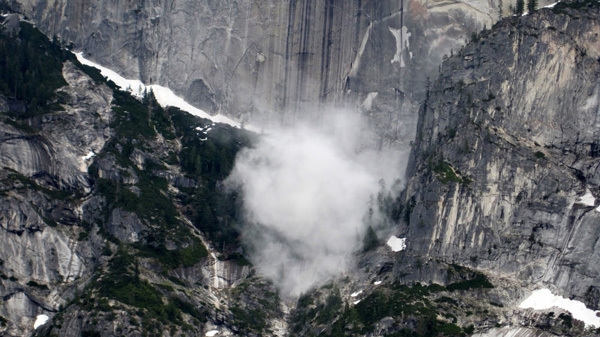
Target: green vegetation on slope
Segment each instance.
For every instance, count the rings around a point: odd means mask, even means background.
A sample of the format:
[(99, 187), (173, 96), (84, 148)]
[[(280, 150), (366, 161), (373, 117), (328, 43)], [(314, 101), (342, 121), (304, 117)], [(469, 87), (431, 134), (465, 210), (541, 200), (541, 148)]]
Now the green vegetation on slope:
[[(181, 140), (182, 148), (179, 154), (180, 166), (187, 176), (200, 180), (198, 186), (194, 188), (181, 188), (185, 195), (181, 197), (184, 212), (194, 223), (196, 227), (209, 237), (213, 244), (225, 253), (226, 258), (236, 259), (242, 263), (246, 260), (233, 251), (240, 245), (238, 240), (241, 215), (241, 199), (236, 191), (225, 191), (222, 182), (230, 173), (233, 167), (237, 153), (245, 147), (251, 146), (256, 136), (249, 132), (218, 124), (213, 125), (211, 121), (194, 117), (175, 108), (169, 109), (177, 137)], [(207, 133), (198, 130), (204, 130), (210, 129)]]
[(11, 116), (20, 119), (24, 119), (62, 109), (60, 104), (65, 103), (64, 97), (55, 90), (67, 84), (62, 75), (62, 63), (69, 59), (73, 60), (74, 56), (70, 51), (63, 49), (56, 38), (51, 41), (30, 23), (20, 22), (18, 30), (11, 32), (5, 30), (0, 30), (0, 94), (15, 101), (14, 108), (11, 112)]
[[(11, 111), (0, 117), (2, 122), (13, 125), (34, 136), (44, 137), (40, 116), (47, 113), (60, 114), (64, 105), (69, 104), (70, 96), (60, 90), (67, 84), (62, 75), (63, 63), (69, 61), (76, 65), (98, 85), (106, 85), (113, 90), (111, 134), (103, 149), (97, 153), (88, 171), (93, 192), (84, 196), (84, 192), (55, 190), (42, 186), (34, 179), (10, 170), (2, 170), (2, 183), (19, 188), (20, 193), (41, 193), (50, 200), (72, 205), (73, 209), (86, 202), (85, 220), (72, 219), (79, 241), (90, 240), (90, 246), (98, 255), (97, 264), (89, 266), (94, 274), (86, 289), (59, 312), (42, 335), (59, 335), (66, 317), (84, 312), (89, 319), (84, 323), (82, 335), (94, 336), (100, 333), (95, 327), (100, 322), (115, 322), (117, 335), (140, 330), (143, 336), (157, 334), (168, 328), (173, 336), (185, 331), (197, 331), (207, 319), (206, 305), (180, 289), (194, 282), (177, 278), (176, 268), (197, 266), (208, 254), (197, 229), (202, 230), (217, 249), (222, 251), (221, 258), (236, 260), (240, 265), (249, 263), (238, 250), (239, 203), (237, 195), (226, 193), (222, 181), (231, 171), (238, 151), (252, 143), (254, 137), (249, 132), (195, 117), (175, 108), (163, 109), (150, 91), (141, 99), (136, 99), (106, 80), (97, 69), (83, 65), (55, 39), (51, 41), (28, 23), (20, 23), (19, 30), (0, 32), (0, 96), (9, 101)], [(260, 313), (240, 300), (234, 315), (242, 334), (246, 331), (262, 333), (270, 317), (281, 311), (257, 296), (255, 304), (269, 310), (268, 314)], [(119, 224), (113, 224), (113, 215), (126, 213), (143, 227), (134, 243), (120, 241), (123, 237), (115, 228), (127, 229)], [(28, 286), (43, 291), (50, 285), (24, 280)], [(62, 226), (52, 218), (41, 215), (49, 226)], [(129, 317), (129, 323), (117, 319), (124, 311)], [(197, 127), (212, 128), (210, 132), (198, 132)], [(183, 219), (182, 214), (192, 220), (193, 227)], [(107, 238), (105, 242), (97, 240), (99, 234)], [(1, 191), (0, 196), (9, 196), (9, 192)], [(119, 250), (113, 254), (114, 246)], [(11, 276), (11, 282), (18, 281)]]
[(313, 294), (304, 295), (299, 299), (297, 308), (294, 314), (291, 329), (292, 333), (307, 333), (306, 326), (324, 326), (320, 333), (313, 332), (315, 336), (362, 336), (366, 334), (375, 332), (375, 325), (385, 317), (391, 317), (398, 325), (405, 327), (392, 329), (391, 333), (385, 336), (460, 336), (463, 330), (453, 323), (445, 322), (438, 319), (441, 314), (436, 306), (429, 299), (430, 295), (446, 289), (439, 285), (423, 286), (417, 284), (411, 287), (403, 285), (395, 285), (391, 287), (380, 287), (355, 305), (343, 304), (341, 297), (335, 290), (325, 298), (323, 302), (314, 300)]
[[(424, 286), (418, 283), (411, 286), (398, 283), (378, 286), (356, 304), (344, 303), (336, 286), (322, 288), (301, 296), (293, 313), (290, 328), (292, 335), (308, 335), (333, 337), (342, 336), (363, 336), (370, 333), (384, 334), (386, 336), (463, 336), (474, 331), (472, 326), (460, 327), (456, 316), (465, 311), (465, 306), (451, 294), (462, 290), (459, 297), (477, 292), (481, 289), (494, 288), (485, 275), (461, 266), (452, 265), (448, 266), (448, 277), (456, 282), (443, 286), (435, 284)], [(384, 332), (376, 331), (378, 324), (385, 318), (391, 318), (390, 325)]]
[[(144, 244), (136, 244), (141, 256), (154, 257), (170, 269), (180, 266), (192, 266), (208, 255), (207, 250), (178, 217), (177, 207), (173, 202), (173, 197), (169, 192), (169, 183), (166, 178), (159, 176), (161, 172), (167, 171), (166, 162), (170, 158), (170, 153), (153, 153), (153, 143), (161, 130), (164, 139), (174, 139), (168, 116), (157, 103), (151, 92), (141, 102), (122, 91), (114, 90), (114, 117), (111, 124), (116, 134), (98, 157), (102, 158), (113, 157), (121, 169), (121, 175), (129, 175), (123, 172), (133, 172), (138, 180), (135, 184), (125, 183), (123, 179), (100, 178), (98, 161), (90, 167), (90, 175), (95, 178), (96, 191), (105, 198), (104, 214), (101, 223), (108, 222), (112, 210), (118, 208), (136, 214), (150, 230), (144, 234)], [(142, 168), (132, 161), (135, 150), (142, 154), (150, 152)], [(176, 250), (166, 248), (168, 240), (181, 247)]]

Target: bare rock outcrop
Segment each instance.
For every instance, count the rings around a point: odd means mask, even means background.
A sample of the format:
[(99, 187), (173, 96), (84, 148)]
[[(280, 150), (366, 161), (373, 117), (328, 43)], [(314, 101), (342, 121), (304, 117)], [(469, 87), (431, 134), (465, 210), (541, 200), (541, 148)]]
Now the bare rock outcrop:
[(116, 5), (109, 1), (55, 0), (51, 1), (21, 0), (22, 10), (48, 35), (57, 35), (95, 61), (118, 71), (127, 77), (167, 86), (193, 104), (211, 113), (222, 113), (263, 126), (282, 123), (290, 124), (299, 119), (318, 121), (320, 115), (333, 105), (357, 107), (370, 117), (383, 142), (408, 144), (414, 137), (417, 119), (416, 108), (423, 99), (428, 78), (435, 78), (444, 56), (458, 50), (472, 35), (507, 14), (512, 1), (489, 1), (425, 2), (416, 0), (352, 1), (305, 0), (299, 1), (168, 1), (156, 0), (139, 3), (123, 2)]
[[(440, 78), (433, 86), (424, 105), (413, 158), (412, 176), (406, 191), (406, 203), (410, 220), (406, 231), (409, 255), (424, 257), (425, 264), (435, 264), (435, 260), (467, 266), (534, 287), (548, 287), (560, 295), (581, 300), (594, 309), (599, 309), (597, 290), (600, 279), (598, 239), (600, 235), (598, 204), (596, 198), (599, 194), (597, 117), (599, 109), (600, 40), (596, 34), (600, 26), (598, 5), (593, 3), (560, 3), (553, 9), (544, 9), (526, 17), (504, 20), (444, 63)], [(429, 275), (433, 280), (442, 276)]]
[(17, 325), (9, 324), (5, 333), (19, 335), (32, 328), (37, 314), (53, 315), (69, 298), (73, 290), (91, 275), (99, 244), (97, 236), (92, 233), (85, 242), (80, 239), (81, 227), (86, 217), (83, 205), (74, 196), (83, 196), (91, 190), (86, 170), (94, 151), (99, 151), (110, 134), (108, 126), (112, 93), (107, 87), (96, 86), (89, 77), (69, 63), (65, 63), (63, 75), (69, 85), (59, 90), (69, 98), (62, 111), (29, 120), (42, 131), (36, 132), (18, 123), (0, 123), (0, 186), (0, 256), (2, 256), (1, 273), (4, 279), (1, 291), (4, 301), (0, 309), (0, 315)]

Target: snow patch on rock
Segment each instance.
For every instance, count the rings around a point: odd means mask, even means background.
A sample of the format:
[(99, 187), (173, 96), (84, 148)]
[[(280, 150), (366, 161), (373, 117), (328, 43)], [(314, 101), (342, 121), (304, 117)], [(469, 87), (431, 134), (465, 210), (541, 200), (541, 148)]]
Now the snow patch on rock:
[(89, 151), (87, 155), (83, 156), (81, 156), (81, 159), (79, 163), (79, 168), (81, 172), (87, 172), (88, 168), (91, 163), (91, 159), (95, 156), (95, 153), (93, 151)]
[(374, 99), (378, 96), (378, 92), (369, 92), (367, 96), (363, 102), (361, 106), (366, 111), (368, 111), (372, 109), (372, 104)]
[(401, 29), (397, 29), (389, 27), (388, 28), (396, 40), (396, 52), (394, 56), (391, 60), (391, 63), (399, 63), (401, 67), (405, 67), (405, 64), (402, 53), (405, 48), (408, 49), (409, 47), (409, 39), (412, 34), (408, 32), (408, 28), (404, 25)]
[(50, 317), (44, 314), (40, 314), (39, 316), (38, 314), (34, 323), (34, 329), (36, 329), (41, 326), (47, 323)]
[(388, 239), (386, 243), (394, 252), (398, 252), (406, 249), (406, 238), (399, 238), (393, 235)]
[(91, 151), (85, 156), (83, 156), (84, 161), (85, 160), (88, 160), (94, 157), (95, 155), (96, 154), (92, 151)]
[(535, 310), (543, 310), (555, 307), (563, 309), (571, 313), (574, 318), (583, 321), (587, 327), (592, 327), (596, 328), (600, 327), (600, 317), (596, 316), (600, 313), (600, 311), (594, 311), (586, 307), (585, 304), (579, 301), (567, 299), (563, 297), (554, 295), (552, 293), (549, 289), (540, 289), (535, 291), (519, 305), (519, 308), (525, 309), (526, 308), (531, 308)]
[(595, 204), (595, 198), (592, 194), (590, 190), (586, 188), (586, 193), (582, 196), (578, 198), (577, 202), (586, 206), (594, 206)]
[[(136, 97), (143, 97), (144, 93), (151, 90), (159, 104), (163, 107), (173, 106), (188, 112), (199, 117), (209, 119), (215, 122), (227, 124), (236, 127), (241, 127), (242, 124), (220, 114), (215, 115), (211, 115), (206, 112), (191, 105), (182, 98), (176, 95), (168, 88), (158, 85), (145, 85), (139, 80), (126, 79), (114, 71), (88, 60), (83, 57), (83, 51), (75, 54), (77, 58), (82, 64), (94, 67), (100, 70), (101, 74), (106, 77), (124, 90), (129, 92)], [(258, 128), (246, 124), (245, 128), (252, 131), (259, 132)]]
[(545, 8), (550, 8), (550, 9), (557, 5), (559, 2), (555, 2), (555, 3), (542, 7)]

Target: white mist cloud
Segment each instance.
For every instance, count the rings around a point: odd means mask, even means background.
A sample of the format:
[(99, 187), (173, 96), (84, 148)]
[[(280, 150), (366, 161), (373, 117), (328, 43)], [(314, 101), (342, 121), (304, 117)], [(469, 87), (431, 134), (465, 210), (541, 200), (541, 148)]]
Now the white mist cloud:
[(256, 147), (244, 150), (238, 155), (234, 169), (226, 182), (229, 187), (238, 188), (243, 195), (245, 212), (248, 223), (242, 231), (242, 239), (249, 250), (249, 257), (262, 273), (274, 281), (285, 294), (296, 295), (317, 284), (324, 282), (345, 269), (350, 255), (360, 246), (365, 227), (362, 221), (369, 208), (369, 199), (379, 191), (378, 181), (382, 178), (390, 180), (403, 176), (404, 163), (399, 152), (380, 153), (362, 145), (368, 136), (365, 125), (355, 113), (332, 114), (318, 127), (311, 127), (305, 124), (291, 128), (283, 128), (264, 136)]

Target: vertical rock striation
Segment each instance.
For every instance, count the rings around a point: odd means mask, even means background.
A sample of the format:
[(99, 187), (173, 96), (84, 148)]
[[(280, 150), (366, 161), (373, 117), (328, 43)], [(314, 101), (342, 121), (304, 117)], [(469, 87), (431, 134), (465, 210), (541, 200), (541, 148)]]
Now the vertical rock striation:
[(96, 251), (101, 244), (94, 233), (84, 244), (78, 240), (88, 201), (79, 202), (74, 196), (89, 193), (91, 184), (88, 179), (86, 155), (91, 151), (100, 151), (110, 135), (109, 127), (111, 92), (107, 87), (98, 87), (71, 63), (65, 63), (62, 75), (69, 85), (60, 89), (62, 95), (68, 98), (63, 111), (34, 118), (29, 122), (39, 127), (40, 132), (13, 126), (4, 120), (0, 125), (0, 215), (0, 275), (3, 279), (0, 289), (4, 301), (0, 309), (0, 315), (11, 322), (3, 333), (9, 335), (22, 335), (33, 327), (36, 315), (41, 314), (52, 315), (65, 305), (74, 288), (85, 282), (92, 274)]
[(411, 169), (413, 174), (406, 191), (406, 201), (410, 214), (406, 230), (409, 255), (425, 257), (426, 264), (434, 264), (436, 260), (468, 266), (527, 285), (549, 287), (562, 295), (579, 299), (592, 308), (598, 309), (599, 260), (600, 214), (596, 197), (600, 195), (598, 168), (600, 69), (599, 7), (578, 3), (561, 3), (552, 10), (545, 9), (524, 17), (504, 20), (444, 63), (441, 74), (429, 93), (423, 109)]
[(71, 42), (88, 57), (129, 77), (139, 78), (146, 83), (157, 83), (169, 87), (195, 105), (212, 113), (223, 113), (264, 126), (274, 123), (292, 123), (299, 118), (317, 120), (326, 104), (357, 106), (371, 117), (386, 141), (407, 143), (413, 138), (416, 121), (415, 108), (422, 99), (427, 78), (435, 77), (443, 56), (459, 48), (472, 33), (492, 24), (500, 15), (503, 4), (494, 1), (424, 2), (414, 0), (348, 1), (314, 0), (286, 1), (170, 1), (116, 2), (101, 0), (22, 0), (22, 9), (49, 35), (58, 35), (63, 41)]

